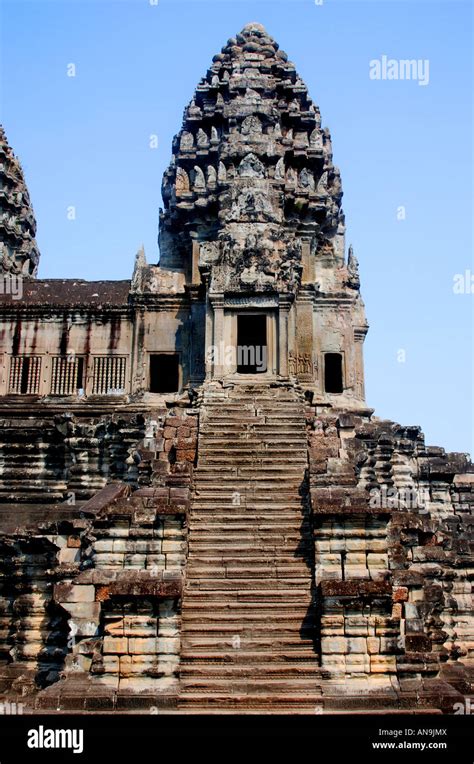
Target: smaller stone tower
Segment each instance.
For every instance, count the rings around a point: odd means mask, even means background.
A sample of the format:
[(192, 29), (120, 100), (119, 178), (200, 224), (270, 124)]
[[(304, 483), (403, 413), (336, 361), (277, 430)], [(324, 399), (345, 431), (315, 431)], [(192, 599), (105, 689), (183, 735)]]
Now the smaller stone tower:
[(0, 125), (0, 273), (18, 274), (24, 277), (36, 277), (40, 254), (35, 239), (36, 231), (36, 221), (34, 215), (20, 162), (14, 154), (7, 141), (4, 129)]

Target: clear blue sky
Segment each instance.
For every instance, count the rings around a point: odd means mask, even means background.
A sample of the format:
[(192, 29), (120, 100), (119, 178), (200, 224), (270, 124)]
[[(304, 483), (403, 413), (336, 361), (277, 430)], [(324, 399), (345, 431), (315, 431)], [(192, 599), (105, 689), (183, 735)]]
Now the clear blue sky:
[[(360, 261), (363, 294), (371, 327), (366, 344), (367, 400), (379, 416), (422, 426), (429, 442), (450, 450), (473, 451), (473, 294), (453, 294), (453, 275), (474, 269), (472, 257), (472, 0), (408, 0), (388, 1), (298, 0), (258, 2), (161, 0), (154, 6), (147, 0), (33, 0), (2, 0), (1, 118), (11, 144), (22, 161), (38, 223), (38, 240), (42, 255), (40, 277), (130, 278), (135, 252), (143, 241), (149, 262), (158, 261), (157, 232), (161, 177), (170, 156), (172, 136), (180, 129), (183, 110), (216, 52), (250, 20), (263, 23), (296, 65), (332, 134), (335, 162), (341, 168), (348, 237)], [(369, 60), (382, 57), (430, 59), (430, 82), (425, 88), (412, 81), (374, 81), (369, 78)], [(158, 134), (159, 149), (149, 149), (149, 135)], [(77, 220), (67, 220), (66, 209), (75, 205)], [(66, 77), (69, 63), (76, 64), (77, 77)], [(406, 207), (406, 220), (397, 221), (397, 207)], [(405, 364), (397, 361), (398, 350), (406, 351)]]

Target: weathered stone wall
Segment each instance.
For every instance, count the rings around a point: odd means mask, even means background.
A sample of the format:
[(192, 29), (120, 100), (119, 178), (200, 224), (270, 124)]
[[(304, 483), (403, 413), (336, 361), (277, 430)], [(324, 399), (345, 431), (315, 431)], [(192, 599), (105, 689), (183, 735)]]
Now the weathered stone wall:
[(9, 675), (15, 691), (16, 686), (32, 688), (56, 681), (63, 666), (67, 639), (67, 628), (66, 615), (52, 602), (51, 595), (54, 578), (53, 568), (58, 565), (58, 545), (67, 545), (67, 537), (63, 534), (52, 536), (36, 536), (21, 533), (9, 538), (2, 537), (1, 550), (0, 614), (0, 661), (1, 665), (10, 664), (15, 668)]
[(129, 697), (142, 693), (148, 703), (169, 704), (176, 697), (180, 647), (180, 603), (186, 555), (187, 517), (197, 444), (197, 418), (195, 410), (185, 410), (178, 414), (161, 409), (141, 418), (133, 446), (126, 442), (131, 466), (130, 483), (112, 482), (97, 493), (90, 501), (66, 507), (74, 519), (67, 521), (61, 505), (49, 509), (49, 515), (36, 525), (33, 510), (25, 515), (25, 529), (14, 523), (3, 537), (6, 554), (2, 579), (2, 616), (0, 623), (3, 664), (2, 683), (4, 691), (26, 697), (24, 702), (38, 708), (110, 708), (133, 704)]
[[(131, 282), (76, 282), (72, 280), (39, 280), (22, 284), (22, 293), (14, 300), (10, 294), (0, 294), (0, 396), (18, 395), (14, 382), (14, 364), (17, 359), (33, 358), (38, 370), (34, 384), (29, 386), (27, 394), (56, 401), (73, 396), (83, 400), (112, 393), (115, 399), (150, 389), (149, 356), (160, 353), (178, 353), (180, 358), (180, 389), (189, 383), (193, 362), (191, 335), (203, 331), (204, 315), (195, 315), (201, 326), (189, 326), (190, 306), (182, 284), (179, 294), (156, 293), (160, 283), (158, 278), (143, 287), (153, 291), (144, 299), (141, 291), (131, 291)], [(71, 367), (79, 360), (81, 364), (80, 385), (73, 384)], [(204, 352), (201, 348), (200, 382), (204, 374), (203, 362)], [(115, 358), (121, 370), (111, 369)], [(60, 360), (64, 367), (61, 375), (57, 370)], [(104, 371), (109, 362), (109, 373)], [(103, 367), (97, 371), (97, 363)]]
[(439, 687), (432, 682), (449, 676), (471, 676), (474, 666), (474, 620), (472, 614), (472, 509), (474, 502), (474, 469), (465, 454), (447, 454), (440, 448), (427, 447), (419, 428), (404, 428), (394, 423), (343, 413), (327, 413), (314, 407), (308, 409), (309, 474), (315, 541), (315, 572), (321, 618), (321, 663), (332, 680), (344, 678), (350, 695), (351, 686), (371, 688), (391, 687), (399, 693)]
[(15, 503), (46, 503), (63, 502), (69, 505), (88, 499), (110, 480), (123, 479), (132, 483), (136, 480), (138, 472), (132, 455), (138, 442), (145, 434), (145, 418), (140, 414), (107, 414), (92, 416), (84, 412), (75, 414), (67, 410), (63, 413), (54, 413), (54, 408), (45, 407), (31, 411), (26, 405), (18, 408), (4, 406), (2, 412), (8, 416), (0, 418), (0, 502)]

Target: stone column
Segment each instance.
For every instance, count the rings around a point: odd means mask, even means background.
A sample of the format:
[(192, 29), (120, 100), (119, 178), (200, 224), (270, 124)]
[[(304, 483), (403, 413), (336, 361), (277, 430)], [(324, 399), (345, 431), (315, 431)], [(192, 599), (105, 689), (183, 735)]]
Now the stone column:
[(205, 326), (205, 368), (206, 380), (210, 380), (212, 376), (213, 365), (209, 353), (210, 349), (213, 344), (213, 313), (209, 295), (206, 288)]
[(190, 317), (189, 350), (188, 357), (190, 373), (190, 383), (192, 387), (196, 386), (202, 382), (205, 371), (205, 315), (206, 307), (200, 294), (200, 289), (197, 285), (189, 287), (190, 303)]
[(280, 295), (278, 321), (278, 343), (279, 365), (279, 375), (284, 378), (288, 378), (288, 320), (291, 303), (289, 296), (284, 295)]
[(314, 275), (312, 266), (311, 253), (311, 239), (306, 239), (302, 241), (302, 284), (314, 283)]
[(192, 245), (192, 256), (191, 279), (191, 285), (199, 285), (201, 281), (201, 277), (199, 269), (200, 243), (196, 240), (193, 240)]
[(214, 363), (213, 374), (213, 378), (222, 378), (224, 374), (224, 360), (223, 356), (224, 350), (224, 295), (219, 294), (212, 297), (212, 305), (214, 313), (214, 320), (213, 343), (216, 349), (218, 356)]
[[(146, 380), (148, 371), (145, 361), (147, 357), (144, 338), (145, 338), (145, 309), (141, 306), (137, 306), (134, 315), (132, 335), (132, 351), (130, 357), (130, 393), (146, 390)], [(87, 381), (86, 394), (92, 392), (93, 376), (93, 361), (90, 357), (90, 376)]]
[(365, 401), (364, 367), (363, 360), (363, 345), (367, 331), (367, 328), (363, 327), (354, 327), (354, 348), (355, 366), (354, 370), (355, 392), (356, 397), (361, 401)]

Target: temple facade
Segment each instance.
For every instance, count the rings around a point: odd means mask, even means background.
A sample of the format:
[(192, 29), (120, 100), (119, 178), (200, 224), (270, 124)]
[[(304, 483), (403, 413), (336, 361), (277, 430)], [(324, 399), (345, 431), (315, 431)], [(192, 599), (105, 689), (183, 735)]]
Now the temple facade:
[[(7, 373), (1, 381), (0, 394), (86, 395), (181, 392), (209, 380), (270, 382), (279, 379), (303, 384), (321, 399), (343, 401), (352, 407), (364, 406), (362, 345), (368, 328), (359, 289), (358, 263), (351, 249), (346, 251), (340, 175), (333, 163), (330, 131), (321, 127), (320, 116), (294, 66), (258, 25), (228, 43), (199, 84), (191, 103), (185, 111), (182, 129), (174, 139), (172, 159), (163, 179), (164, 210), (160, 214), (160, 265), (148, 265), (143, 250), (138, 253), (131, 282), (84, 282), (73, 280), (30, 280), (24, 284), (25, 294), (4, 318), (2, 348)], [(34, 241), (34, 220), (21, 172), (3, 136), (3, 198), (9, 203), (2, 219), (4, 273), (23, 257), (22, 274), (35, 275), (39, 256)], [(18, 210), (18, 240), (12, 239), (14, 200), (22, 198), (23, 207)], [(250, 51), (255, 39), (263, 51)], [(19, 368), (30, 364), (31, 373)]]
[(450, 712), (471, 693), (474, 658), (471, 551), (474, 468), (466, 455), (426, 446), (420, 429), (377, 419), (364, 400), (363, 344), (368, 328), (361, 294), (357, 258), (346, 244), (340, 173), (333, 163), (331, 137), (293, 64), (260, 24), (249, 24), (217, 54), (185, 112), (163, 180), (159, 230), (159, 264), (149, 264), (143, 248), (137, 253), (130, 281), (37, 279), (36, 225), (20, 164), (0, 131), (0, 280), (0, 535), (3, 558), (0, 583), (0, 694), (21, 701), (31, 714), (41, 709), (206, 711), (215, 710), (303, 712), (426, 709)]

